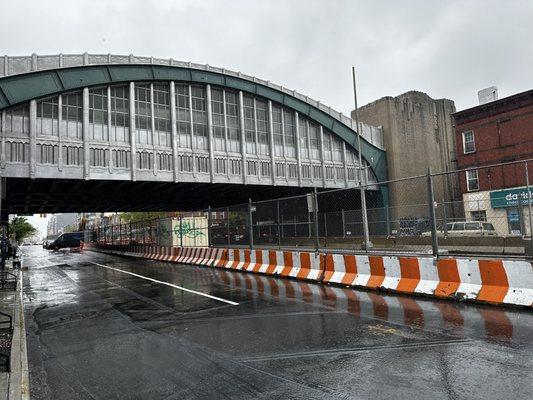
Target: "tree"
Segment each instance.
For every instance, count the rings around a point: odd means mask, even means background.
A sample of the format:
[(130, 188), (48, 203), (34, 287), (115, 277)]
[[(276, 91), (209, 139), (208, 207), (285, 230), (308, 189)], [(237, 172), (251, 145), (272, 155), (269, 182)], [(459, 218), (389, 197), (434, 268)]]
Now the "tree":
[(26, 238), (30, 237), (35, 234), (37, 230), (34, 226), (29, 223), (25, 217), (16, 217), (8, 224), (8, 233), (9, 237), (16, 239), (17, 242), (19, 242)]
[(160, 218), (164, 218), (168, 216), (168, 212), (126, 212), (120, 214), (120, 219), (124, 222), (139, 222), (139, 221), (155, 219)]

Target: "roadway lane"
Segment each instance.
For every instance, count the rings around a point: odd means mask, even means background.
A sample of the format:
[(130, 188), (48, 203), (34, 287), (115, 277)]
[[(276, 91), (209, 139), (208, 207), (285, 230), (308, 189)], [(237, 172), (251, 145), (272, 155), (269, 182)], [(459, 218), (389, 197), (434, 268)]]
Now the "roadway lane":
[(403, 398), (462, 399), (529, 399), (533, 390), (533, 315), (529, 312), (389, 295), (299, 282), (237, 272), (152, 261), (127, 259), (95, 253), (52, 253), (36, 247), (25, 247), (24, 293), (31, 394), (34, 399), (395, 399)]

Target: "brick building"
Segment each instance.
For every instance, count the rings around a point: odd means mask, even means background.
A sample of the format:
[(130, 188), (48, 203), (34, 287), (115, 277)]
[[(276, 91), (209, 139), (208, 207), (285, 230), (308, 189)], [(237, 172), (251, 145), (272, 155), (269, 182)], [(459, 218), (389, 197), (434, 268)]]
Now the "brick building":
[[(514, 161), (533, 159), (533, 89), (515, 95), (457, 112), (453, 114), (457, 148), (457, 166), (459, 170), (467, 169), (459, 175), (466, 220), (485, 220), (492, 223), (500, 235), (512, 235), (529, 234), (528, 196), (531, 196), (526, 187), (526, 162), (513, 163)], [(527, 163), (530, 183), (533, 183), (533, 162)], [(487, 167), (498, 163), (512, 163), (495, 167)]]

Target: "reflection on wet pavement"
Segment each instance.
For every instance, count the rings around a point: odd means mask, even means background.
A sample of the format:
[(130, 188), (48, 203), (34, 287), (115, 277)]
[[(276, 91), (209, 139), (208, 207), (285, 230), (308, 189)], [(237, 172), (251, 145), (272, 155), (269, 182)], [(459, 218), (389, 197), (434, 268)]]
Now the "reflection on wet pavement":
[[(531, 391), (533, 320), (531, 312), (350, 289), (227, 270), (189, 266), (146, 260), (135, 260), (94, 253), (56, 253), (26, 248), (25, 296), (32, 398), (276, 398), (281, 399), (344, 398), (505, 398), (511, 392), (514, 398), (528, 398)], [(120, 272), (126, 271), (239, 303), (235, 306)], [(114, 268), (98, 267), (94, 262)]]

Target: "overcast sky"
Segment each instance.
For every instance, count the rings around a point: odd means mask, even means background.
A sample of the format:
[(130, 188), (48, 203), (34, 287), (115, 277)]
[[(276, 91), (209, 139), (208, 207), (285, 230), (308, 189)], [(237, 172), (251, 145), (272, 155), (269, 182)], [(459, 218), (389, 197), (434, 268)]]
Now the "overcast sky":
[(0, 51), (12, 55), (94, 52), (143, 55), (197, 62), (241, 71), (294, 89), (345, 113), (353, 108), (350, 67), (354, 64), (358, 68), (359, 105), (365, 104), (386, 95), (396, 95), (414, 89), (426, 92), (434, 98), (446, 97), (455, 101), (458, 110), (477, 105), (477, 90), (496, 84), (502, 97), (533, 88), (533, 0), (430, 1), (252, 0), (92, 0), (88, 1), (76, 0), (0, 0), (1, 19), (0, 30)]

